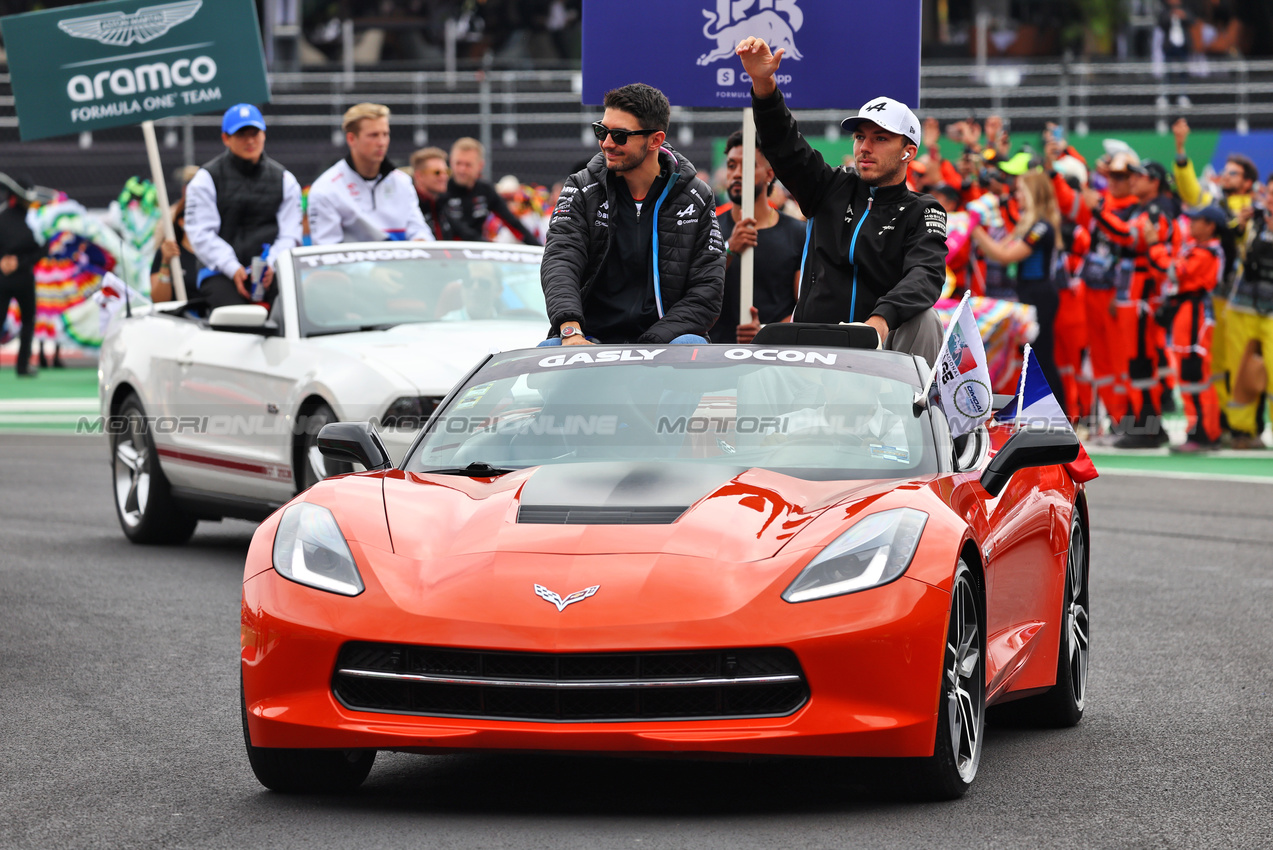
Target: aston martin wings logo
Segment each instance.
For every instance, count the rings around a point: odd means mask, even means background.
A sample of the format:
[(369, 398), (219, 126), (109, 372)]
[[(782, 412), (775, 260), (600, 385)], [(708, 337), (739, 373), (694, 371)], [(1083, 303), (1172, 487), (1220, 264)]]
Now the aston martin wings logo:
[(567, 595), (564, 599), (556, 593), (538, 584), (534, 584), (535, 594), (556, 606), (559, 612), (569, 605), (591, 597), (599, 590), (599, 584)]
[(135, 43), (146, 43), (166, 34), (171, 28), (193, 17), (202, 6), (202, 0), (183, 0), (175, 2), (141, 8), (131, 14), (117, 12), (65, 19), (58, 22), (59, 28), (73, 37), (91, 39), (110, 46), (125, 47)]

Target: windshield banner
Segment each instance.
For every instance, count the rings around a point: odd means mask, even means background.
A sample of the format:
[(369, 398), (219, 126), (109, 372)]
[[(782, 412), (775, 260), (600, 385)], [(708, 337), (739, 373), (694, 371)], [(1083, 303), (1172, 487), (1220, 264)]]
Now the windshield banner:
[(4, 17), (0, 22), (10, 70), (21, 139), (26, 141), (196, 113), (221, 112), (239, 102), (262, 103), (270, 99), (255, 7), (253, 0), (184, 0), (157, 4), (151, 0), (111, 0)]
[(635, 5), (627, 0), (589, 0), (583, 6), (583, 103), (601, 104), (607, 90), (640, 81), (662, 90), (674, 107), (750, 107), (751, 81), (734, 52), (739, 42), (750, 36), (763, 38), (772, 48), (786, 51), (775, 79), (792, 109), (832, 109), (855, 110), (881, 94), (918, 108), (921, 29), (921, 0), (647, 0)]

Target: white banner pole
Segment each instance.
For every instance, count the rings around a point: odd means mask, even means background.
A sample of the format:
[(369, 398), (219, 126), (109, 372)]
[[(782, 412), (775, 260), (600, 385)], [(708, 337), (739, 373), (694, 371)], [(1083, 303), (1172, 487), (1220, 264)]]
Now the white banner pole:
[(1013, 422), (1013, 432), (1019, 430), (1020, 424), (1020, 420), (1024, 405), (1024, 392), (1026, 384), (1026, 380), (1032, 346), (1028, 343), (1026, 343), (1023, 350), (1023, 358), (1017, 400), (1017, 406)]
[[(140, 124), (143, 133), (151, 170), (152, 182), (155, 186), (158, 204), (161, 214), (161, 226), (164, 239), (175, 241), (175, 231), (171, 217), (165, 180), (154, 128), (154, 121), (146, 120)], [(186, 292), (179, 255), (171, 260), (171, 269), (174, 301), (186, 301)]]
[[(754, 183), (756, 152), (756, 131), (752, 107), (745, 107), (743, 111), (742, 201), (740, 213), (743, 220), (755, 218), (755, 192)], [(744, 250), (739, 258), (740, 266), (739, 324), (746, 324), (751, 322), (750, 308), (754, 305), (754, 250), (750, 248)]]

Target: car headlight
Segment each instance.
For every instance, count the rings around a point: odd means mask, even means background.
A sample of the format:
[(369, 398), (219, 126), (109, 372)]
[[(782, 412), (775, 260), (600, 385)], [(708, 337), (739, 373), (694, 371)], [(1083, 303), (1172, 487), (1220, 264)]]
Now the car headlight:
[(356, 596), (365, 589), (347, 543), (332, 513), (326, 507), (303, 502), (292, 505), (285, 510), (277, 530), (273, 550), (273, 566), (279, 574), (293, 581), (322, 590), (348, 596)]
[(927, 519), (927, 514), (908, 507), (867, 515), (820, 552), (781, 595), (784, 600), (794, 603), (846, 594), (882, 585), (899, 577), (906, 571), (914, 555)]
[(417, 429), (423, 427), (442, 399), (435, 396), (426, 397), (401, 397), (397, 399), (387, 408), (381, 423), (385, 428), (400, 428)]

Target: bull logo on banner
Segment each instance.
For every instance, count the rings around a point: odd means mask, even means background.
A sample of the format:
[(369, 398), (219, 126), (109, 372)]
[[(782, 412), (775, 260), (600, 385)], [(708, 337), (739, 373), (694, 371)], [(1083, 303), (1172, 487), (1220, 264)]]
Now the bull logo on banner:
[(733, 57), (736, 45), (746, 37), (762, 37), (774, 51), (783, 47), (787, 59), (799, 61), (802, 57), (795, 44), (795, 33), (801, 29), (804, 15), (798, 7), (799, 0), (716, 0), (716, 11), (702, 10), (707, 21), (703, 28), (703, 36), (716, 43), (716, 47), (698, 58), (697, 65), (704, 66)]

